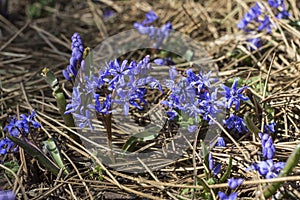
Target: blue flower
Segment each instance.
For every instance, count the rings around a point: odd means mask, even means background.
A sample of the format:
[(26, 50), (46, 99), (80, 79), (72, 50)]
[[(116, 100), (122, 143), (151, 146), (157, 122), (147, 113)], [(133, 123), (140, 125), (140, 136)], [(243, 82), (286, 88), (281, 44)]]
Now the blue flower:
[(189, 82), (191, 86), (193, 86), (197, 87), (199, 93), (204, 89), (210, 88), (210, 83), (211, 79), (210, 77), (211, 71), (206, 74), (204, 74), (201, 72), (197, 75), (191, 70), (193, 69), (187, 69), (186, 72), (188, 78), (188, 82)]
[(162, 28), (157, 28), (151, 25), (152, 26), (148, 26), (148, 24), (149, 24), (156, 20), (157, 18), (156, 14), (152, 11), (150, 11), (150, 12), (146, 14), (146, 19), (141, 23), (135, 22), (134, 25), (135, 29), (136, 29), (142, 34), (148, 35), (148, 37), (152, 40), (154, 40), (154, 45), (153, 43), (154, 48), (157, 48), (162, 44), (163, 40), (167, 38), (171, 29), (172, 29), (172, 24), (169, 22), (161, 27)]
[(225, 97), (227, 101), (227, 105), (226, 108), (230, 109), (234, 103), (235, 107), (235, 110), (238, 110), (240, 106), (240, 101), (245, 101), (250, 99), (242, 94), (242, 93), (247, 87), (248, 86), (244, 86), (242, 87), (237, 89), (238, 79), (236, 78), (233, 83), (231, 88), (230, 88), (225, 85), (223, 85), (223, 89), (226, 91), (222, 93), (225, 94)]
[(253, 38), (252, 38), (247, 41), (251, 44), (251, 45), (250, 49), (253, 50), (255, 50), (261, 47), (263, 43), (261, 39), (257, 37)]
[(119, 98), (120, 99), (115, 99), (113, 102), (117, 103), (115, 104), (123, 105), (125, 115), (128, 115), (130, 105), (134, 105), (132, 106), (139, 108), (137, 109), (142, 109), (142, 108), (137, 101), (138, 101), (141, 103), (147, 103), (144, 98), (144, 96), (146, 93), (146, 89), (138, 88), (132, 88), (128, 90), (125, 90), (121, 88), (118, 88), (116, 92), (116, 94)]
[(274, 164), (274, 161), (272, 160), (267, 160), (265, 161), (261, 161), (260, 163), (256, 164), (254, 164), (246, 169), (246, 170), (250, 170), (253, 169), (259, 172), (259, 174), (263, 176), (268, 179), (277, 177), (278, 176), (280, 171), (282, 170), (285, 165), (285, 162), (278, 162)]
[(73, 90), (72, 98), (70, 103), (68, 105), (67, 103), (65, 114), (73, 113), (77, 111), (81, 106), (81, 95), (78, 87), (74, 87)]
[[(18, 120), (17, 121), (16, 117), (10, 117), (8, 125), (4, 127), (4, 131), (6, 131), (8, 132), (10, 136), (17, 137), (19, 137), (20, 134), (22, 134), (22, 136), (27, 137), (30, 132), (30, 123), (33, 127), (34, 128), (39, 128), (41, 127), (40, 123), (39, 123), (34, 119), (36, 115), (34, 109), (31, 113), (29, 112), (28, 116), (24, 114), (21, 114), (20, 117), (22, 119)], [(11, 149), (14, 144), (9, 138), (5, 137), (4, 138), (0, 140), (0, 154), (4, 155), (5, 154)], [(18, 149), (16, 148), (13, 150), (15, 151)]]
[(115, 11), (110, 9), (105, 9), (103, 12), (103, 17), (107, 19), (108, 18), (112, 17), (115, 13)]
[(219, 190), (218, 195), (220, 199), (221, 200), (233, 200), (237, 199), (238, 194), (235, 192), (231, 194), (228, 196), (224, 193), (220, 191)]
[(237, 27), (240, 29), (245, 29), (250, 22), (254, 20), (258, 21), (258, 16), (262, 14), (262, 12), (260, 7), (257, 2), (253, 7), (250, 8), (249, 12), (248, 12), (245, 14), (243, 19), (238, 23)]
[(283, 5), (284, 3), (284, 1), (282, 0), (268, 0), (268, 3), (271, 7), (278, 8), (278, 7)]
[(229, 118), (228, 118), (224, 120), (223, 121), (224, 125), (229, 129), (234, 130), (232, 131), (237, 131), (239, 133), (247, 132), (248, 130), (246, 126), (246, 124), (243, 118), (241, 118), (231, 113)]
[(16, 198), (16, 196), (14, 192), (10, 190), (0, 190), (0, 199), (3, 200), (15, 200)]
[(108, 72), (113, 76), (112, 80), (109, 83), (109, 87), (110, 89), (114, 89), (118, 86), (116, 85), (124, 86), (125, 84), (124, 76), (128, 74), (129, 70), (127, 69), (127, 65), (128, 61), (126, 60), (123, 61), (121, 65), (120, 64), (116, 59), (114, 62), (110, 62), (109, 64), (109, 68)]
[[(268, 10), (263, 7), (263, 6), (256, 3), (244, 16), (242, 20), (237, 24), (238, 29), (242, 29), (247, 32), (249, 32), (250, 31), (246, 29), (247, 25), (251, 22), (255, 22), (259, 25), (257, 31), (261, 31), (266, 30), (267, 33), (270, 33), (273, 28), (275, 28), (276, 27), (272, 24), (268, 15), (262, 12), (264, 10)], [(289, 17), (289, 13), (287, 12), (286, 7), (283, 0), (268, 0), (269, 5), (277, 10), (277, 12), (274, 12), (276, 17), (276, 18), (281, 19)], [(250, 47), (250, 50), (254, 50), (261, 47), (262, 43), (259, 39), (260, 38), (254, 38), (250, 40), (248, 40), (255, 48)]]
[(80, 36), (78, 33), (74, 33), (71, 39), (72, 39), (72, 46), (71, 44), (72, 54), (70, 59), (70, 63), (67, 67), (67, 69), (62, 71), (63, 74), (65, 78), (69, 81), (71, 80), (71, 77), (76, 77), (77, 73), (77, 67), (81, 65), (81, 61), (82, 61), (84, 49), (82, 41)]
[(215, 146), (225, 147), (226, 145), (226, 144), (223, 137), (218, 137), (217, 140), (217, 144), (216, 142)]
[(8, 131), (9, 134), (15, 137), (17, 137), (19, 135), (19, 131), (17, 126), (16, 125), (17, 121), (18, 121), (15, 116), (9, 118), (9, 123), (8, 125), (4, 127), (4, 131)]
[(4, 130), (6, 130), (12, 135), (16, 137), (18, 136), (20, 130), (22, 134), (28, 134), (30, 129), (30, 124), (32, 124), (34, 128), (39, 128), (42, 126), (34, 119), (35, 117), (35, 111), (32, 111), (32, 113), (29, 112), (28, 116), (24, 115), (26, 114), (21, 114), (20, 117), (22, 119), (18, 120), (14, 117), (11, 117), (10, 119), (9, 126), (8, 124), (5, 128), (4, 126)]
[(95, 128), (92, 125), (92, 123), (91, 118), (92, 120), (91, 112), (87, 109), (86, 108), (85, 113), (83, 110), (80, 114), (76, 113), (73, 113), (74, 118), (77, 122), (79, 126), (81, 129), (86, 127), (86, 125), (90, 125), (89, 126), (92, 131)]
[[(174, 80), (167, 80), (166, 83), (166, 87), (171, 90), (171, 94), (169, 95), (168, 100), (162, 102), (162, 104), (166, 105), (172, 108), (176, 108), (182, 111), (189, 113), (194, 113), (195, 109), (193, 108), (198, 107), (198, 103), (195, 99), (196, 95), (195, 89), (189, 85), (186, 78), (182, 77), (178, 83), (177, 82), (176, 84)], [(170, 72), (171, 79), (175, 79), (173, 72)], [(190, 105), (195, 105), (195, 107), (194, 107)]]
[(237, 179), (231, 178), (229, 179), (228, 180), (228, 185), (230, 189), (235, 189), (243, 183), (244, 179), (240, 178)]
[(258, 27), (258, 31), (262, 31), (262, 30), (266, 29), (267, 33), (270, 33), (272, 29), (272, 24), (269, 17), (265, 15), (263, 20), (260, 20), (260, 26)]
[(166, 58), (160, 58), (154, 59), (154, 63), (160, 66), (165, 66), (172, 65), (176, 64), (172, 61), (172, 59), (168, 57)]
[(133, 61), (133, 62), (130, 63), (128, 68), (129, 70), (128, 75), (131, 76), (132, 80), (134, 79), (134, 75), (135, 76), (147, 75), (151, 69), (150, 56), (148, 55), (147, 54), (144, 58), (137, 63)]
[(26, 116), (25, 114), (21, 114), (21, 116), (20, 114), (21, 120), (18, 120), (15, 125), (20, 129), (23, 129), (25, 133), (29, 134), (29, 128), (30, 124), (32, 124), (34, 128), (40, 128), (41, 126), (38, 122), (34, 120), (35, 116), (35, 111), (33, 110), (31, 114), (30, 112), (28, 116)]
[(212, 93), (207, 92), (207, 91), (204, 93), (205, 99), (201, 100), (200, 101), (199, 105), (201, 106), (201, 114), (203, 115), (203, 119), (209, 122), (209, 123), (213, 123), (211, 119), (210, 121), (209, 114), (211, 117), (215, 117), (216, 114), (221, 110), (218, 108), (224, 106), (222, 102), (218, 100), (217, 96), (218, 92), (218, 90), (216, 87)]
[(194, 133), (196, 130), (197, 132), (198, 126), (194, 125), (190, 125), (189, 127), (188, 125), (188, 130), (190, 133)]
[(152, 11), (149, 11), (149, 12), (145, 14), (146, 18), (142, 23), (144, 25), (149, 24), (157, 20), (158, 18), (156, 14)]
[(264, 132), (267, 133), (271, 133), (269, 134), (274, 133), (275, 133), (275, 129), (276, 123), (274, 122), (269, 123), (268, 125), (264, 125)]
[(216, 175), (220, 172), (221, 168), (221, 164), (217, 164), (215, 167), (214, 160), (211, 153), (210, 152), (208, 156), (209, 166), (209, 170), (213, 172), (214, 175)]
[(275, 17), (279, 19), (282, 19), (287, 18), (291, 15), (285, 10), (280, 11), (278, 14), (277, 13)]
[(0, 140), (0, 155), (4, 155), (11, 149), (14, 144), (9, 138), (6, 137)]
[(100, 113), (103, 114), (109, 114), (113, 112), (113, 110), (111, 110), (111, 102), (112, 104), (111, 94), (107, 95), (107, 96), (103, 103), (101, 105), (100, 100), (100, 96), (99, 94), (95, 94), (94, 96), (95, 102), (95, 106), (89, 105), (88, 107), (93, 109), (94, 107), (96, 111), (100, 114)]
[(259, 136), (261, 140), (262, 146), (262, 153), (265, 158), (270, 159), (271, 159), (275, 156), (276, 152), (275, 146), (274, 146), (272, 138), (269, 134), (265, 134), (259, 133)]

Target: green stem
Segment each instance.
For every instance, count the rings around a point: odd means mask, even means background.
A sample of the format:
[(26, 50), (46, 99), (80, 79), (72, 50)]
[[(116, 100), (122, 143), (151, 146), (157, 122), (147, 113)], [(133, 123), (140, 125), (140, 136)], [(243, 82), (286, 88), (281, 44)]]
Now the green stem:
[(204, 142), (202, 140), (201, 142), (201, 146), (204, 159), (204, 161), (205, 169), (204, 169), (206, 180), (210, 179), (209, 178), (209, 171), (207, 171), (209, 168), (209, 153), (207, 148)]
[[(300, 158), (300, 144), (298, 144), (292, 153), (289, 157), (284, 168), (283, 168), (278, 176), (279, 177), (284, 177), (288, 175), (292, 170), (299, 162)], [(265, 188), (263, 192), (265, 198), (267, 199), (273, 195), (278, 189), (283, 182), (274, 182)]]
[(250, 113), (248, 112), (244, 115), (244, 119), (248, 129), (255, 134), (256, 137), (259, 138), (258, 134), (260, 131), (255, 125), (250, 116)]
[[(51, 72), (48, 68), (44, 68), (42, 71), (42, 74), (45, 78), (45, 80), (52, 89), (53, 91), (53, 95), (55, 98), (57, 102), (57, 106), (66, 126), (71, 127), (75, 127), (75, 126), (74, 120), (71, 114), (65, 114), (66, 109), (66, 105), (67, 105), (64, 93), (59, 84), (58, 80), (52, 71)], [(82, 143), (79, 137), (76, 135), (70, 132), (68, 132), (69, 136), (73, 139), (80, 144)]]

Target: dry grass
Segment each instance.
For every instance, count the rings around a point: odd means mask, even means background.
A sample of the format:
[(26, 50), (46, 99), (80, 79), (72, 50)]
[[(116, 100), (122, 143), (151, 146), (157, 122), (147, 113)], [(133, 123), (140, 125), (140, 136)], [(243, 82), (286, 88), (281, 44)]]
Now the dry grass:
[[(62, 150), (62, 154), (73, 172), (66, 178), (53, 176), (39, 165), (36, 161), (22, 151), (18, 154), (5, 156), (2, 160), (17, 159), (21, 167), (11, 178), (4, 174), (4, 165), (0, 165), (2, 177), (0, 183), (2, 189), (12, 189), (17, 192), (20, 199), (190, 199), (195, 195), (200, 193), (203, 187), (194, 184), (196, 178), (204, 177), (203, 164), (197, 157), (196, 167), (192, 161), (195, 156), (191, 153), (185, 155), (179, 160), (159, 170), (138, 175), (119, 172), (106, 168), (99, 159), (81, 145), (75, 145), (66, 134), (66, 129), (59, 115), (51, 90), (44, 81), (40, 74), (43, 67), (49, 67), (63, 81), (61, 70), (67, 66), (70, 55), (70, 38), (74, 31), (80, 33), (84, 44), (92, 48), (107, 37), (132, 28), (133, 22), (141, 20), (146, 12), (153, 9), (159, 17), (159, 23), (172, 22), (174, 29), (188, 35), (200, 43), (215, 61), (219, 68), (221, 81), (238, 76), (248, 81), (253, 77), (259, 77), (256, 81), (252, 81), (249, 86), (259, 84), (259, 89), (255, 93), (263, 107), (267, 105), (274, 109), (277, 126), (275, 141), (277, 151), (275, 160), (285, 161), (299, 141), (300, 106), (299, 102), (300, 86), (300, 30), (290, 26), (287, 20), (272, 20), (279, 27), (278, 32), (274, 32), (270, 35), (261, 32), (260, 36), (267, 42), (260, 51), (252, 52), (245, 48), (246, 40), (245, 34), (235, 27), (253, 1), (231, 0), (208, 0), (203, 3), (190, 0), (184, 2), (171, 0), (159, 2), (133, 0), (112, 2), (107, 0), (100, 0), (96, 3), (73, 0), (74, 1), (58, 1), (54, 7), (44, 7), (48, 14), (37, 19), (28, 19), (24, 12), (27, 1), (11, 1), (18, 6), (11, 7), (9, 18), (0, 17), (1, 34), (0, 39), (0, 122), (4, 124), (9, 115), (23, 113), (33, 108), (37, 111), (43, 128), (32, 136), (41, 147), (41, 142), (51, 136), (56, 138)], [(254, 198), (265, 182), (282, 181), (279, 177), (269, 180), (262, 179), (254, 172), (245, 173), (245, 168), (258, 159), (257, 153), (261, 151), (259, 142), (251, 141), (249, 135), (236, 140), (241, 148), (232, 148), (232, 141), (228, 140), (227, 148), (215, 148), (211, 151), (215, 159), (222, 164), (224, 171), (228, 165), (229, 155), (233, 156), (232, 176), (247, 178), (238, 191), (239, 196)], [(284, 178), (285, 182), (279, 190), (289, 191), (299, 198), (300, 165), (298, 165), (290, 177)], [(91, 158), (103, 168), (103, 180), (89, 178), (89, 168), (94, 165)], [(299, 1), (289, 0), (289, 4), (293, 6), (290, 12), (293, 20), (299, 20)], [(108, 19), (103, 18), (103, 9), (115, 9), (115, 15)], [(198, 189), (188, 195), (181, 193), (186, 188)], [(213, 188), (227, 188), (227, 183), (209, 186)], [(65, 81), (60, 82), (70, 94), (70, 85)], [(238, 52), (243, 56), (238, 58), (231, 56), (232, 51)], [(265, 124), (267, 119), (263, 117), (259, 124)]]

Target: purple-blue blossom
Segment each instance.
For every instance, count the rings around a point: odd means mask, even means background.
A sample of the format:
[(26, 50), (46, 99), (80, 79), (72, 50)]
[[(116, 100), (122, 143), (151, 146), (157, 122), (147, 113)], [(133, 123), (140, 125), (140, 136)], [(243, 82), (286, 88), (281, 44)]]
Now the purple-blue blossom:
[[(258, 26), (256, 31), (260, 32), (264, 30), (268, 33), (270, 33), (273, 28), (276, 28), (271, 22), (269, 15), (265, 12), (269, 9), (267, 9), (261, 4), (255, 3), (255, 5), (246, 13), (242, 19), (237, 25), (238, 28), (243, 30), (248, 33), (250, 31), (247, 27), (249, 23), (253, 22)], [(281, 19), (289, 17), (290, 15), (286, 9), (286, 7), (283, 0), (268, 0), (268, 4), (273, 8), (276, 18)], [(251, 47), (250, 50), (254, 50), (261, 47), (262, 45), (262, 41), (258, 38), (255, 38), (248, 40), (255, 48)]]
[(0, 190), (0, 199), (3, 200), (15, 200), (16, 198), (16, 196), (14, 192), (10, 190)]
[[(8, 132), (9, 135), (15, 137), (19, 137), (19, 135), (21, 135), (26, 138), (32, 129), (30, 128), (32, 128), (36, 129), (41, 127), (40, 123), (35, 120), (36, 115), (34, 110), (30, 113), (29, 111), (28, 115), (22, 114), (20, 116), (21, 119), (19, 120), (14, 116), (9, 118), (9, 125), (5, 126), (3, 130)], [(0, 154), (4, 155), (5, 154), (10, 151), (10, 150), (14, 145), (14, 144), (9, 138), (5, 137), (0, 140)], [(13, 151), (17, 151), (17, 147), (13, 149)]]
[(133, 87), (134, 88), (122, 89), (124, 88), (119, 88), (116, 90), (116, 94), (117, 98), (113, 100), (113, 102), (119, 105), (123, 105), (124, 113), (126, 115), (128, 115), (130, 106), (131, 105), (139, 109), (143, 109), (142, 108), (138, 102), (142, 103), (147, 104), (146, 100), (144, 98), (145, 95), (147, 90), (143, 88), (139, 88)]
[(263, 43), (261, 39), (257, 37), (249, 39), (248, 40), (248, 41), (251, 45), (250, 49), (253, 50), (255, 50), (261, 47)]
[(163, 66), (166, 65), (164, 66), (173, 65), (175, 64), (172, 60), (172, 59), (168, 57), (166, 58), (160, 58), (154, 59), (154, 63), (160, 66)]
[(6, 152), (9, 152), (11, 148), (12, 148), (14, 144), (9, 138), (6, 137), (0, 140), (0, 155), (4, 155), (8, 153)]
[(216, 146), (223, 147), (227, 146), (226, 145), (225, 141), (223, 137), (218, 137), (217, 140), (216, 144), (214, 145)]
[(81, 129), (86, 127), (88, 125), (92, 131), (95, 128), (92, 125), (92, 120), (91, 122), (92, 116), (90, 115), (92, 115), (91, 111), (87, 109), (85, 110), (83, 110), (79, 113), (81, 114), (75, 113), (73, 113), (73, 116), (75, 120), (76, 120), (78, 124)]
[(18, 120), (14, 117), (11, 117), (8, 125), (4, 127), (4, 130), (6, 130), (13, 136), (17, 137), (19, 133), (20, 134), (23, 134), (25, 137), (30, 131), (30, 123), (33, 127), (34, 128), (40, 128), (41, 126), (39, 122), (35, 121), (35, 119), (36, 115), (34, 110), (30, 113), (29, 111), (28, 115), (22, 114), (21, 113), (20, 118), (22, 119)]
[(110, 62), (109, 64), (109, 68), (108, 70), (109, 74), (113, 76), (112, 80), (109, 83), (109, 84), (113, 90), (119, 83), (120, 86), (124, 86), (125, 82), (124, 77), (128, 72), (127, 65), (128, 61), (126, 60), (123, 61), (121, 65), (116, 59), (114, 62)]
[(262, 161), (258, 163), (256, 163), (246, 169), (247, 171), (252, 169), (258, 171), (260, 175), (261, 175), (268, 179), (277, 177), (285, 165), (285, 162), (280, 162), (274, 163), (274, 161), (272, 160), (265, 160), (267, 161)]
[(223, 102), (219, 101), (218, 96), (218, 88), (215, 88), (213, 92), (210, 93), (206, 91), (204, 94), (205, 98), (199, 103), (201, 111), (200, 111), (203, 116), (203, 120), (204, 119), (210, 123), (213, 123), (209, 116), (214, 117), (220, 111), (220, 107), (222, 107), (224, 106)]
[(152, 23), (158, 19), (158, 17), (155, 13), (154, 11), (149, 11), (149, 12), (145, 14), (145, 18), (146, 17), (142, 23), (144, 25)]
[(146, 18), (142, 23), (136, 22), (134, 24), (135, 29), (136, 29), (142, 34), (148, 35), (149, 39), (153, 40), (154, 41), (153, 46), (155, 48), (157, 48), (162, 44), (163, 40), (167, 38), (172, 28), (172, 26), (171, 22), (168, 22), (161, 27), (162, 28), (157, 28), (152, 25), (149, 26), (149, 24), (153, 22), (157, 19), (157, 15), (152, 11), (151, 11), (146, 14)]
[(210, 73), (206, 74), (200, 72), (197, 74), (192, 71), (192, 69), (188, 69), (184, 72), (187, 74), (187, 77), (182, 77), (178, 80), (174, 80), (178, 73), (175, 67), (172, 67), (169, 72), (170, 79), (165, 81), (165, 85), (171, 92), (167, 100), (162, 101), (162, 104), (168, 106), (172, 110), (177, 109), (169, 113), (169, 116), (173, 119), (176, 115), (176, 111), (183, 112), (190, 117), (195, 119), (195, 122), (199, 122), (201, 115), (202, 118), (210, 123), (213, 123), (209, 116), (213, 117), (219, 112), (220, 108), (224, 106), (224, 103), (218, 99), (218, 88), (210, 88)]
[(193, 69), (187, 69), (186, 72), (188, 78), (188, 82), (189, 82), (191, 86), (196, 87), (199, 93), (204, 89), (210, 88), (211, 85), (210, 82), (212, 79), (210, 77), (211, 71), (206, 74), (205, 74), (200, 71), (198, 75), (195, 74), (192, 70)]
[(246, 124), (243, 118), (241, 118), (231, 113), (229, 117), (227, 119), (223, 120), (224, 125), (229, 129), (234, 130), (232, 131), (237, 131), (239, 133), (243, 133), (248, 132), (248, 130), (246, 126)]
[(74, 33), (71, 39), (72, 40), (72, 44), (71, 46), (72, 52), (69, 65), (68, 65), (66, 69), (62, 71), (63, 74), (66, 79), (70, 81), (71, 79), (71, 77), (76, 77), (78, 70), (78, 66), (80, 66), (83, 58), (84, 47), (80, 36), (78, 33)]
[(258, 133), (260, 140), (261, 138), (262, 148), (262, 155), (267, 159), (271, 159), (275, 156), (276, 152), (276, 151), (272, 138), (269, 134)]
[(208, 158), (209, 166), (209, 170), (215, 175), (219, 174), (219, 173), (221, 169), (221, 164), (218, 164), (215, 166), (214, 160), (211, 153), (209, 153)]
[(266, 30), (268, 34), (269, 33), (270, 33), (273, 27), (271, 26), (273, 26), (271, 22), (269, 17), (265, 15), (263, 19), (261, 21), (260, 19), (260, 24), (258, 28), (258, 31)]
[(261, 9), (258, 3), (257, 3), (252, 7), (250, 8), (249, 12), (246, 13), (243, 18), (238, 24), (237, 27), (240, 29), (245, 29), (250, 22), (255, 20), (256, 22), (258, 19), (259, 15), (263, 14), (262, 13)]
[(235, 178), (231, 178), (229, 179), (228, 180), (228, 185), (230, 189), (235, 189), (239, 186), (244, 182), (244, 179), (240, 178), (236, 179)]
[(277, 8), (280, 6), (284, 6), (284, 1), (282, 0), (268, 0), (268, 4), (272, 7)]
[(67, 103), (65, 114), (73, 113), (79, 110), (80, 107), (81, 109), (81, 94), (78, 87), (73, 87), (73, 91), (71, 101), (68, 105)]
[(198, 127), (195, 125), (190, 125), (189, 127), (188, 125), (188, 131), (191, 133), (195, 133), (193, 132), (197, 131)]
[(99, 94), (95, 94), (94, 97), (95, 101), (95, 105), (93, 108), (93, 105), (89, 105), (88, 107), (92, 109), (95, 108), (95, 111), (96, 109), (97, 113), (102, 114), (109, 114), (113, 112), (113, 110), (111, 108), (112, 99), (111, 98), (111, 94), (108, 94), (105, 99), (101, 104), (100, 100), (100, 96)]
[(235, 192), (227, 196), (226, 194), (220, 191), (219, 190), (218, 195), (220, 199), (221, 200), (233, 200), (237, 199), (238, 194)]
[(232, 88), (230, 88), (225, 85), (223, 85), (224, 92), (223, 93), (225, 96), (226, 101), (227, 99), (227, 103), (226, 108), (230, 109), (234, 104), (235, 106), (235, 110), (238, 110), (240, 106), (240, 102), (249, 100), (249, 98), (244, 95), (243, 96), (243, 92), (246, 88), (247, 90), (247, 86), (242, 86), (244, 87), (237, 88), (238, 82), (238, 78), (234, 79), (233, 83), (231, 87)]
[(275, 133), (275, 129), (276, 123), (274, 122), (269, 123), (268, 125), (264, 125), (264, 133), (269, 133), (270, 134)]

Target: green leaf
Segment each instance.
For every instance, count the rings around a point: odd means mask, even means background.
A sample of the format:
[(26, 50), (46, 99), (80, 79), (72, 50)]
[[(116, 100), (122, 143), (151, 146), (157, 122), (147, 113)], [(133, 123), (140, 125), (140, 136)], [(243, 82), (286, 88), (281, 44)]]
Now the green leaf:
[(56, 176), (57, 176), (60, 170), (39, 148), (27, 140), (25, 139), (24, 141), (16, 137), (15, 137), (8, 135), (7, 137), (12, 141), (19, 146), (24, 149), (24, 151), (39, 161), (39, 162)]
[(202, 178), (198, 180), (198, 184), (202, 186), (203, 186), (204, 190), (208, 192), (210, 191), (209, 184), (208, 186), (207, 182)]
[(155, 126), (153, 127), (152, 127), (136, 134), (135, 134), (128, 139), (123, 146), (123, 148), (122, 148), (124, 152), (128, 151), (132, 151), (135, 144), (137, 144), (137, 142), (144, 142), (155, 139), (159, 134), (159, 132), (161, 129), (161, 127)]
[(103, 171), (100, 165), (97, 165), (94, 169), (93, 167), (89, 173), (90, 177), (93, 178), (94, 178), (96, 175), (101, 182), (103, 179)]
[(232, 157), (230, 154), (229, 162), (228, 166), (225, 172), (221, 178), (220, 177), (219, 183), (224, 183), (227, 179), (229, 177), (232, 166)]
[(65, 174), (67, 174), (69, 173), (67, 169), (64, 164), (62, 159), (58, 148), (55, 142), (51, 137), (50, 139), (47, 139), (49, 140), (43, 142), (47, 151), (50, 155), (55, 163), (57, 164), (59, 168), (63, 169)]
[[(10, 169), (15, 173), (17, 173), (17, 170), (18, 172), (20, 166), (19, 165), (17, 162), (13, 161), (8, 161), (10, 162), (4, 162), (4, 166), (5, 166)], [(5, 172), (8, 176), (8, 177), (12, 178), (13, 176), (11, 173), (11, 172), (5, 170)]]

